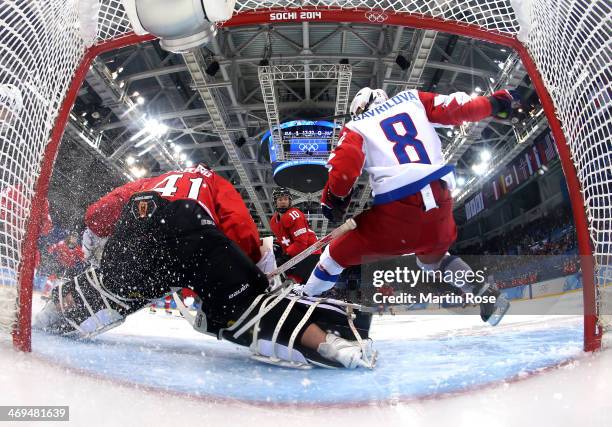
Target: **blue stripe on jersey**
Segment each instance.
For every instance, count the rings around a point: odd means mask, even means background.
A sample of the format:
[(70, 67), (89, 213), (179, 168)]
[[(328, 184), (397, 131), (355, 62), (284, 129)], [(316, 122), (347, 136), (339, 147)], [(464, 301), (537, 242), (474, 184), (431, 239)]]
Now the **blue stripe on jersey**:
[(424, 177), (419, 180), (393, 190), (375, 196), (373, 203), (375, 205), (388, 203), (402, 199), (418, 192), (427, 185), (436, 180), (440, 179), (449, 173), (454, 172), (454, 166), (450, 165), (444, 165), (439, 169), (432, 173)]
[(317, 266), (314, 271), (314, 276), (321, 280), (335, 283), (340, 275), (332, 275), (324, 271), (318, 266)]

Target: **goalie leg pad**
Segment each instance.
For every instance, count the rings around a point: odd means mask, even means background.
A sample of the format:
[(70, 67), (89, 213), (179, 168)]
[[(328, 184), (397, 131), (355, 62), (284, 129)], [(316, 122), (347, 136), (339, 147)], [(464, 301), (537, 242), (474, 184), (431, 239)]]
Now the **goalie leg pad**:
[[(61, 284), (52, 290), (52, 297), (49, 303), (36, 319), (36, 323), (39, 328), (49, 332), (58, 333), (85, 338), (90, 338), (117, 326), (122, 323), (126, 315), (135, 311), (143, 305), (133, 300), (127, 300), (105, 290), (101, 276), (96, 269), (89, 269), (72, 280)], [(54, 312), (59, 316), (53, 316)]]
[[(368, 339), (371, 318), (370, 314), (357, 311), (352, 314), (350, 323), (347, 313), (347, 308), (340, 303), (333, 300), (292, 296), (281, 299), (255, 324), (250, 347), (254, 354), (254, 359), (286, 367), (305, 368), (305, 363), (332, 368), (340, 368), (344, 366), (340, 361), (326, 357), (315, 349), (307, 348), (300, 343), (303, 333), (310, 324), (314, 323), (329, 334), (364, 347), (371, 346)], [(256, 316), (276, 299), (277, 295), (267, 295), (256, 304), (249, 317), (240, 323), (246, 322)], [(245, 346), (244, 335), (237, 338), (231, 333), (234, 328), (221, 331), (221, 337)], [(372, 356), (370, 351), (367, 356)]]

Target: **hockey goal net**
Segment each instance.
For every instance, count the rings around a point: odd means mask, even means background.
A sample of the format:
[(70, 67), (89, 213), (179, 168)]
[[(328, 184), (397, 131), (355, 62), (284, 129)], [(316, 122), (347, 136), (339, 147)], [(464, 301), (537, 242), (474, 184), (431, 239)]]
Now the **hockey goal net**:
[[(515, 49), (519, 54), (540, 97), (558, 147), (569, 189), (578, 233), (580, 253), (592, 257), (584, 257), (585, 350), (599, 348), (604, 317), (611, 309), (602, 305), (612, 279), (612, 168), (610, 77), (610, 40), (612, 17), (609, 2), (604, 0), (297, 0), (279, 1), (237, 0), (233, 18), (221, 25), (230, 26), (292, 21), (355, 22), (432, 29), (495, 42)], [(2, 0), (0, 7), (0, 330), (12, 334), (16, 347), (26, 351), (30, 350), (30, 330), (32, 285), (37, 255), (37, 244), (53, 163), (69, 113), (92, 59), (102, 52), (151, 39), (133, 34), (120, 0)]]

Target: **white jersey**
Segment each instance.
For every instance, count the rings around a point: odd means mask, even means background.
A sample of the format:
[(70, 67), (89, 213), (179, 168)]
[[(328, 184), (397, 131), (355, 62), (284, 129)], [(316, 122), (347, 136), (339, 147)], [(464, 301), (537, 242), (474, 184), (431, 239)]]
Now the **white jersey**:
[[(359, 134), (363, 139), (362, 149), (365, 156), (365, 168), (369, 174), (375, 204), (385, 203), (403, 198), (416, 193), (435, 180), (440, 179), (446, 180), (452, 189), (454, 185), (453, 167), (445, 164), (442, 153), (441, 141), (427, 115), (426, 108), (420, 99), (417, 90), (407, 90), (396, 95), (387, 101), (358, 116), (346, 124), (346, 128)], [(451, 97), (444, 97), (440, 102), (448, 101)], [(457, 94), (452, 99), (457, 99)]]
[(104, 247), (109, 237), (100, 237), (96, 235), (93, 231), (88, 228), (86, 228), (83, 234), (82, 239), (82, 247), (84, 254), (85, 261), (89, 263), (92, 267), (99, 267), (100, 263), (103, 253)]

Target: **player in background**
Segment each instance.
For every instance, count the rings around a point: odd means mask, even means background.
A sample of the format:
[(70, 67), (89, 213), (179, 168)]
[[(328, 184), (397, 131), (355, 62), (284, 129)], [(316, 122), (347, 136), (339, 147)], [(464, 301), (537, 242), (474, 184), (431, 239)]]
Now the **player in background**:
[(23, 97), (21, 92), (15, 85), (3, 83), (0, 86), (0, 131), (1, 133), (3, 124), (7, 124), (12, 121), (12, 118), (20, 112), (23, 106)]
[[(426, 271), (457, 272), (461, 274), (472, 269), (460, 258), (449, 254), (448, 250), (456, 238), (456, 228), (452, 212), (453, 202), (450, 191), (454, 186), (453, 166), (445, 164), (440, 140), (434, 127), (460, 125), (465, 122), (475, 122), (491, 116), (508, 118), (513, 108), (513, 96), (505, 89), (488, 96), (471, 97), (464, 93), (455, 93), (448, 96), (414, 90), (403, 91), (391, 98), (381, 89), (363, 88), (357, 93), (350, 106), (352, 118), (340, 133), (338, 144), (328, 161), (329, 176), (321, 197), (323, 214), (334, 222), (343, 218), (350, 201), (354, 185), (365, 167), (368, 172), (374, 198), (372, 207), (356, 216), (357, 228), (334, 240), (324, 251), (318, 264), (303, 290), (308, 295), (314, 296), (334, 286), (339, 274), (347, 267), (403, 254), (416, 253), (418, 266)], [(481, 318), (492, 324), (497, 324), (509, 306), (498, 290), (486, 283), (457, 285), (464, 293), (496, 297), (496, 303), (481, 304)]]
[[(390, 284), (386, 283), (379, 288), (378, 292), (384, 297), (390, 297), (394, 296), (394, 288)], [(379, 304), (379, 310), (378, 312), (381, 317), (384, 312), (387, 308), (391, 315), (395, 315), (393, 305), (387, 302), (382, 302), (384, 303)]]
[[(89, 229), (99, 237), (108, 237), (99, 269), (91, 269), (52, 290), (52, 298), (35, 320), (32, 327), (54, 333), (90, 337), (121, 324), (125, 317), (170, 292), (185, 287), (192, 289), (201, 299), (205, 332), (257, 350), (258, 355), (283, 357), (282, 348), (289, 345), (294, 351), (286, 351), (284, 357), (304, 363), (314, 363), (337, 367), (373, 367), (371, 346), (340, 337), (355, 337), (351, 327), (352, 317), (348, 318), (345, 312), (330, 304), (315, 303), (285, 294), (266, 294), (269, 279), (254, 263), (265, 264), (273, 255), (271, 249), (262, 254), (257, 228), (239, 194), (229, 182), (203, 165), (132, 182), (112, 191), (88, 208), (85, 221)], [(358, 329), (368, 333), (370, 316)]]
[(78, 243), (78, 235), (74, 232), (69, 234), (67, 238), (51, 246), (47, 249), (48, 253), (53, 257), (54, 264), (53, 273), (57, 276), (63, 278), (76, 276), (84, 265), (85, 260), (83, 251), (81, 247)]
[[(18, 249), (18, 236), (25, 232), (27, 224), (27, 209), (28, 201), (21, 185), (17, 184), (0, 189), (0, 245), (3, 249), (3, 267), (7, 267), (16, 271), (18, 267), (19, 254)], [(49, 213), (49, 202), (45, 199), (43, 207), (43, 222), (40, 229), (40, 237), (37, 250), (35, 255), (36, 259), (36, 265), (40, 264), (40, 247), (45, 247), (44, 238), (50, 234), (53, 228), (51, 217)]]
[[(276, 211), (270, 219), (270, 227), (275, 237), (281, 253), (276, 256), (277, 264), (281, 265), (313, 244), (317, 241), (317, 237), (313, 230), (311, 229), (307, 219), (301, 210), (292, 206), (292, 196), (288, 188), (281, 187), (273, 189), (273, 201)], [(297, 283), (304, 283), (311, 274), (319, 259), (321, 252), (320, 249), (287, 271), (286, 275)]]

